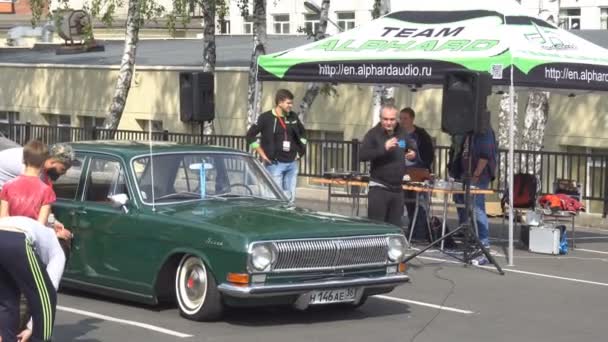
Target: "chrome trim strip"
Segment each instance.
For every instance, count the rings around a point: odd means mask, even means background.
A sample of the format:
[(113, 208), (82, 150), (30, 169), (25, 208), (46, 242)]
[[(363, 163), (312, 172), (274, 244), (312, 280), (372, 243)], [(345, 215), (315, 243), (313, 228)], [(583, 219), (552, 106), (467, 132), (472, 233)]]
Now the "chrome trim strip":
[(268, 285), (261, 285), (239, 286), (227, 283), (223, 283), (218, 286), (218, 290), (224, 294), (234, 297), (241, 298), (268, 297), (295, 294), (299, 294), (314, 290), (320, 290), (350, 287), (362, 287), (366, 288), (388, 286), (396, 286), (410, 281), (410, 277), (404, 274), (397, 274), (373, 278), (346, 278), (337, 280), (292, 284)]

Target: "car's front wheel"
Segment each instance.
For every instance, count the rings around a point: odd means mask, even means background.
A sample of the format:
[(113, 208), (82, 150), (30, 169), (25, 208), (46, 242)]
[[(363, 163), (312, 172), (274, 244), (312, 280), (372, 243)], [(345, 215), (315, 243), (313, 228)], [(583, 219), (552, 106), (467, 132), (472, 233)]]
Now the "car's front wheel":
[(181, 316), (196, 321), (211, 321), (219, 319), (223, 312), (223, 305), (221, 296), (217, 288), (217, 284), (213, 276), (199, 256), (186, 255), (181, 259), (176, 272), (175, 287), (177, 300)]

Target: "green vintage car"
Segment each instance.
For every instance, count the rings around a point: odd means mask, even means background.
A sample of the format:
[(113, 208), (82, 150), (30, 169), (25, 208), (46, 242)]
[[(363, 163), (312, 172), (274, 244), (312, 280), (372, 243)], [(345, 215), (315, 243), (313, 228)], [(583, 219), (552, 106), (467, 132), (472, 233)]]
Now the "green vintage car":
[(300, 209), (288, 204), (286, 197), (273, 182), (261, 164), (249, 154), (226, 148), (198, 145), (104, 141), (72, 143), (79, 163), (53, 184), (58, 198), (53, 208), (56, 217), (74, 232), (72, 252), (61, 286), (152, 304), (176, 300), (181, 315), (192, 320), (214, 320), (220, 318), (225, 306), (244, 306), (289, 304), (301, 309), (314, 305), (341, 303), (344, 308), (362, 305), (368, 296), (387, 292), (409, 280), (404, 262), (406, 241), (399, 228), (366, 220)]

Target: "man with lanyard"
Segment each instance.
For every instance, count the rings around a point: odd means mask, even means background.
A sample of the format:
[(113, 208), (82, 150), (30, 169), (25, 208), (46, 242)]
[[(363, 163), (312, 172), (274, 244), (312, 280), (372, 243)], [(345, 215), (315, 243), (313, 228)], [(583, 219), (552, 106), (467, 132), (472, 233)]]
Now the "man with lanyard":
[[(275, 95), (275, 107), (271, 110), (260, 114), (256, 122), (247, 130), (247, 144), (257, 152), (273, 179), (289, 198), (290, 202), (294, 203), (298, 169), (298, 160), (304, 155), (306, 142), (305, 135), (305, 130), (296, 113), (292, 112), (294, 95), (288, 90), (280, 88)], [(257, 134), (261, 134), (261, 143), (257, 141)]]
[[(409, 107), (405, 107), (400, 112), (400, 124), (406, 132), (408, 146), (417, 152), (415, 160), (406, 160), (406, 167), (420, 168), (424, 168), (432, 171), (431, 167), (434, 160), (434, 148), (432, 140), (430, 136), (424, 128), (419, 127), (414, 124), (415, 116), (415, 111)], [(404, 190), (405, 205), (407, 210), (410, 226), (409, 228), (414, 230), (412, 237), (413, 240), (428, 240), (432, 239), (428, 235), (426, 210), (423, 205), (419, 205), (415, 228), (411, 226), (415, 211), (415, 204), (416, 192), (412, 191)], [(420, 202), (428, 201), (428, 197), (426, 193), (419, 194)]]
[(406, 168), (406, 159), (411, 161), (416, 158), (416, 152), (406, 149), (406, 133), (399, 124), (397, 116), (398, 110), (394, 105), (385, 105), (381, 108), (380, 117), (380, 123), (368, 131), (364, 137), (360, 151), (360, 160), (365, 161), (370, 161), (370, 177), (368, 199), (368, 217), (373, 220), (384, 221), (401, 227), (404, 202), (402, 190), (402, 184)]
[[(56, 294), (65, 264), (65, 256), (53, 231), (31, 218), (15, 216), (0, 218), (0, 337), (5, 341), (27, 341), (31, 336), (33, 341), (51, 341), (55, 317), (56, 301)], [(19, 297), (21, 293), (27, 298), (31, 311), (31, 319), (27, 329), (19, 332)]]

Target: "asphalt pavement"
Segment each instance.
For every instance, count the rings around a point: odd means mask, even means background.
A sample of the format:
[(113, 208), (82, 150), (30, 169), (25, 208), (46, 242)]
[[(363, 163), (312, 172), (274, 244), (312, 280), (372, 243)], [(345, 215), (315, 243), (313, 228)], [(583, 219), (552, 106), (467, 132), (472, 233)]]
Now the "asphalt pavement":
[[(261, 308), (230, 310), (222, 321), (211, 323), (192, 322), (180, 317), (175, 306), (152, 307), (75, 292), (60, 292), (55, 334), (55, 341), (261, 341), (270, 342), (277, 341), (451, 341), (605, 341), (608, 335), (608, 325), (604, 323), (608, 313), (608, 235), (607, 230), (581, 228), (577, 230), (577, 248), (563, 257), (531, 253), (522, 249), (516, 249), (515, 266), (507, 266), (504, 255), (496, 257), (507, 273), (503, 276), (499, 275), (491, 265), (478, 267), (466, 266), (436, 250), (430, 250), (413, 260), (410, 270), (411, 284), (401, 286), (390, 294), (370, 298), (361, 308), (350, 310), (333, 307), (319, 307), (300, 312), (290, 308)], [(504, 241), (493, 239), (493, 249), (501, 254)]]

